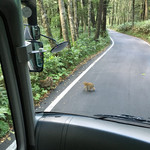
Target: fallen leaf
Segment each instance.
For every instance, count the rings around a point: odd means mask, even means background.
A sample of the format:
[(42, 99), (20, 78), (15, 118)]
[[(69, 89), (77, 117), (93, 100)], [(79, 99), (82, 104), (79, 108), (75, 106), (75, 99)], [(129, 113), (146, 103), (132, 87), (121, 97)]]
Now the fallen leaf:
[(9, 131), (13, 134), (15, 134), (15, 132), (13, 131)]
[(140, 75), (144, 76), (147, 74), (143, 73)]
[(10, 141), (11, 141), (11, 137), (6, 138)]

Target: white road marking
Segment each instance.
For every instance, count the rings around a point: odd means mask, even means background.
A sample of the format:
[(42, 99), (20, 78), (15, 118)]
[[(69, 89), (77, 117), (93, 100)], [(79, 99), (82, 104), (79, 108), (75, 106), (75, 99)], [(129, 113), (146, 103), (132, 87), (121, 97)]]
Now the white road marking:
[(16, 140), (5, 150), (16, 150), (17, 148)]
[[(100, 57), (96, 60), (84, 71), (67, 87), (61, 94), (57, 97), (56, 98), (44, 111), (45, 112), (50, 112), (61, 99), (65, 96), (76, 83), (90, 70), (99, 60), (103, 58), (110, 49), (114, 46), (114, 42), (112, 38), (110, 36), (110, 38), (112, 42), (112, 44)], [(15, 150), (17, 147), (16, 140), (5, 150)]]
[(43, 111), (46, 112), (50, 112), (61, 99), (65, 96), (76, 83), (90, 70), (99, 60), (103, 58), (110, 49), (114, 46), (114, 42), (112, 38), (110, 36), (111, 42), (112, 40), (112, 45), (97, 59), (84, 71), (68, 86), (60, 95), (56, 97), (56, 99)]
[(139, 40), (142, 42), (143, 42), (149, 46), (150, 46), (150, 43), (149, 43), (146, 41), (140, 38), (136, 37), (132, 35), (130, 35), (116, 31), (112, 30), (109, 30), (110, 33), (118, 33), (126, 35)]

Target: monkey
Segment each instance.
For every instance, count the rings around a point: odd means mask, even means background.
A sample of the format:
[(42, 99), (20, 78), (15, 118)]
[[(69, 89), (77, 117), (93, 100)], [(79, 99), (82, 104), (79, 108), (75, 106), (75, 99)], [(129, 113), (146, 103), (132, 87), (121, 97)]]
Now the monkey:
[(50, 77), (48, 77), (44, 80), (40, 80), (40, 86), (43, 88), (49, 87), (52, 88), (53, 84), (53, 79)]
[(83, 82), (84, 86), (84, 89), (87, 91), (95, 91), (95, 88), (93, 83), (89, 82)]

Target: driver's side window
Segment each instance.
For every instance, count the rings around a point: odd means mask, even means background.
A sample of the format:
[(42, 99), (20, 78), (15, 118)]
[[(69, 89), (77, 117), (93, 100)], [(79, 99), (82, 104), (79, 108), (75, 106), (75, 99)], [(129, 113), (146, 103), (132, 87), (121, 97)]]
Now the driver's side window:
[(3, 75), (1, 67), (1, 64), (0, 66), (0, 150), (12, 150), (16, 148), (15, 133), (14, 131), (12, 118), (11, 113), (9, 106), (9, 103), (6, 89)]

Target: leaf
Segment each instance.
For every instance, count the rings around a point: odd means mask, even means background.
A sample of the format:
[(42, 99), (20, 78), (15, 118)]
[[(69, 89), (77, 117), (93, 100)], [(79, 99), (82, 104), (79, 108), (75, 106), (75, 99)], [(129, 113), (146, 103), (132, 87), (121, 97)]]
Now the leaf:
[(5, 121), (0, 120), (0, 138), (1, 138), (9, 131), (9, 127), (8, 123), (4, 122)]
[(15, 134), (15, 132), (14, 131), (10, 131), (10, 133)]
[(144, 76), (147, 74), (143, 73), (140, 75)]
[(6, 138), (10, 141), (11, 141), (11, 137)]

